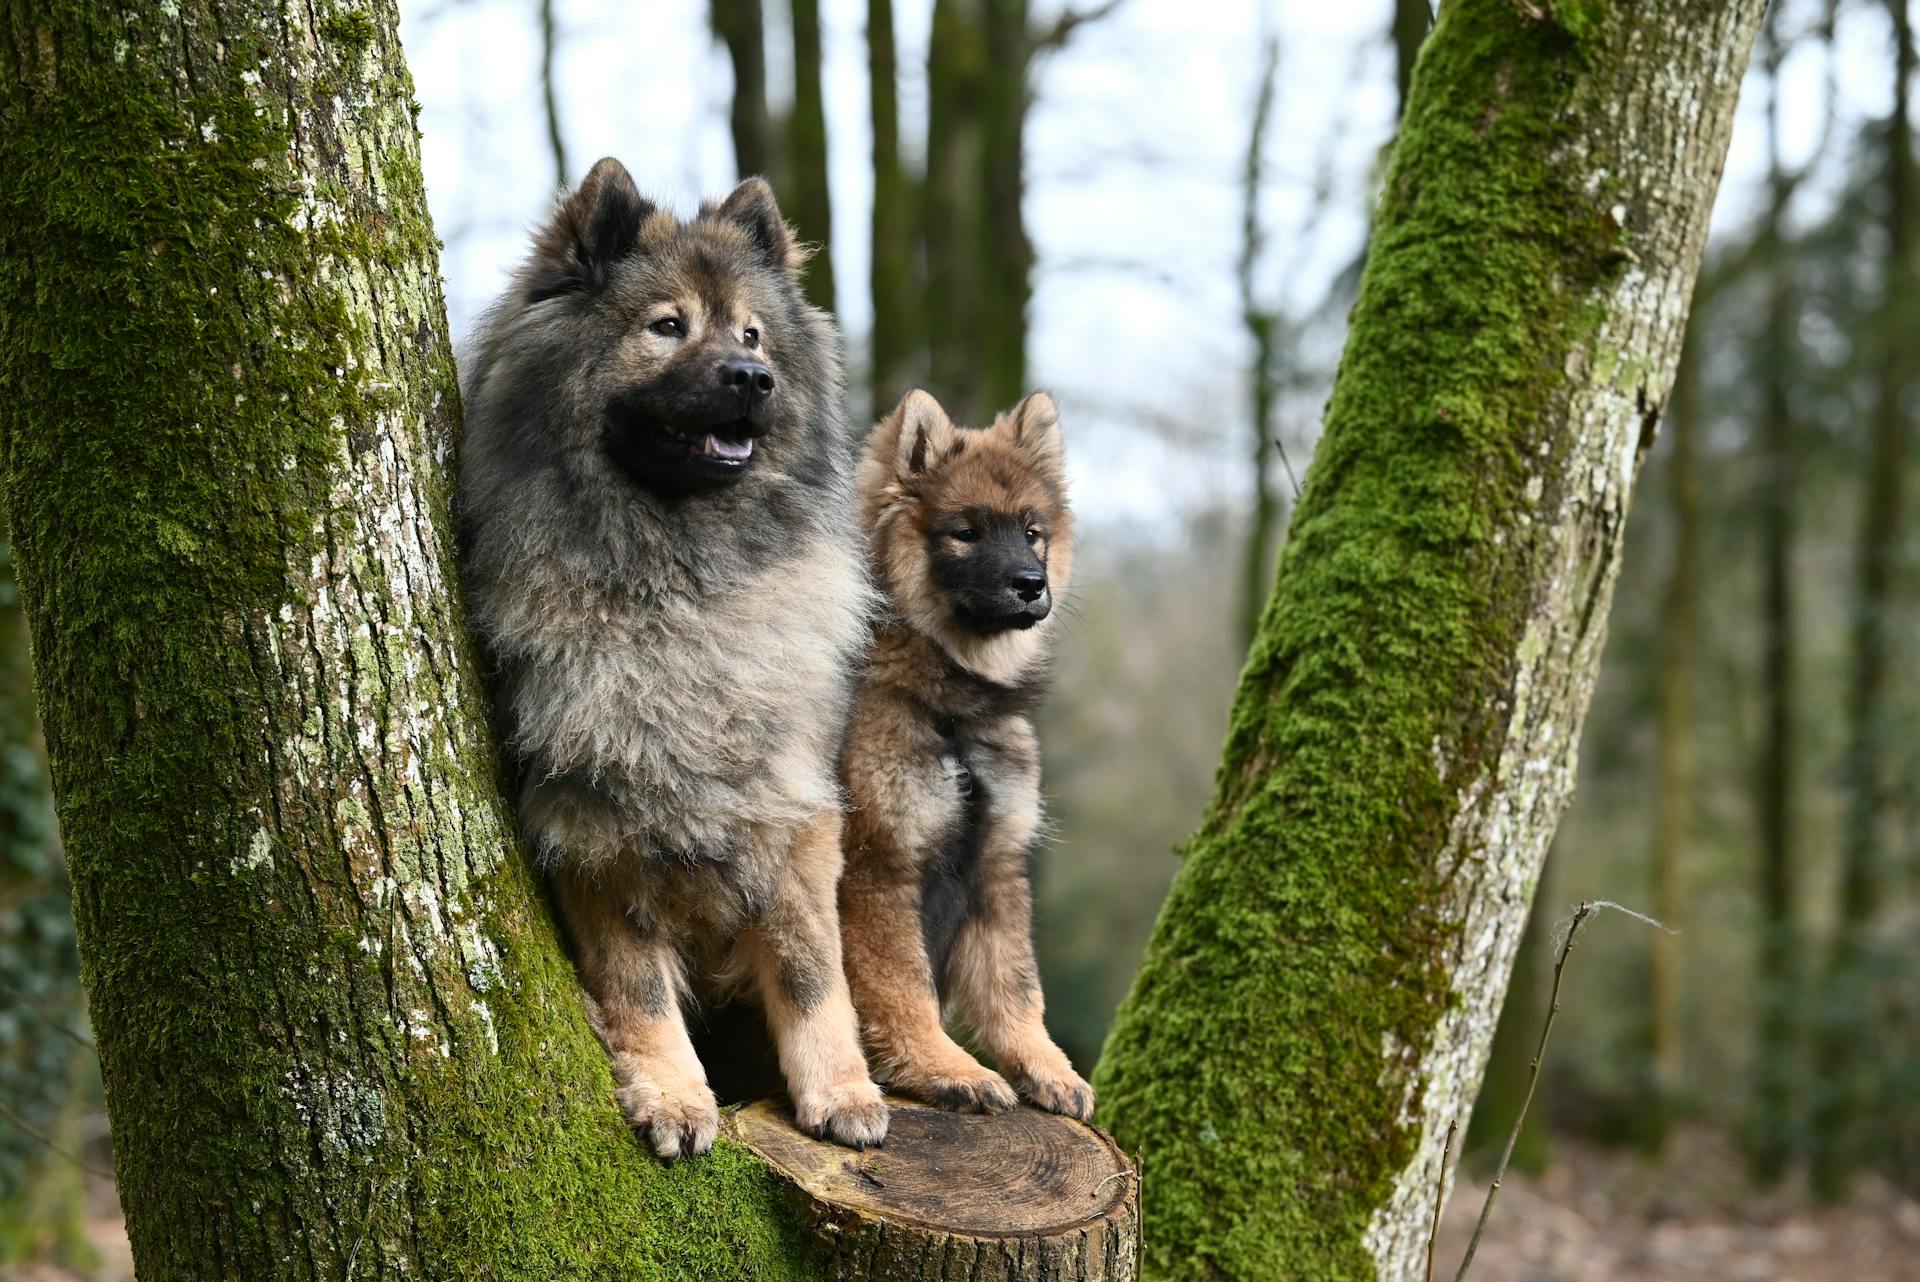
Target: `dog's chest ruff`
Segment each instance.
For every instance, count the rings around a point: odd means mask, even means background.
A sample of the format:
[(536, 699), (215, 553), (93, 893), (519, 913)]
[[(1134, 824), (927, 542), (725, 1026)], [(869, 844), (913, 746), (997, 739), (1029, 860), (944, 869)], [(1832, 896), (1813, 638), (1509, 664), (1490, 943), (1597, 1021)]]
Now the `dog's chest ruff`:
[[(516, 659), (511, 702), (514, 753), (553, 774), (578, 777), (619, 814), (620, 845), (698, 859), (727, 858), (736, 847), (800, 824), (839, 802), (832, 757), (840, 735), (850, 665), (864, 637), (869, 593), (855, 561), (843, 550), (821, 540), (724, 593), (641, 607), (576, 591), (527, 593), (526, 641)], [(568, 850), (591, 860), (614, 852)]]

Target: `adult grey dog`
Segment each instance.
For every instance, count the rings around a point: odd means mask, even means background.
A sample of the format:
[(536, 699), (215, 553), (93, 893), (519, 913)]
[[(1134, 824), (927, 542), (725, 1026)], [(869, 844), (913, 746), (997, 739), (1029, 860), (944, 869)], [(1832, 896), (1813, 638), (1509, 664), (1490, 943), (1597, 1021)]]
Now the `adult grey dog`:
[(665, 1158), (706, 1152), (718, 1128), (716, 1101), (688, 1035), (682, 1003), (745, 994), (763, 1005), (800, 1126), (850, 1146), (881, 1142), (888, 1112), (865, 1067), (842, 965), (834, 889), (841, 869), (841, 802), (834, 775), (851, 677), (872, 607), (853, 515), (841, 377), (831, 319), (803, 301), (798, 278), (804, 258), (764, 181), (752, 179), (687, 222), (641, 198), (624, 166), (602, 159), (535, 238), (531, 255), (487, 318), (466, 372), (466, 418), (456, 500), (468, 612), (493, 670), (498, 718), (517, 779), (519, 821), (553, 887), (596, 1027), (612, 1058), (625, 1111)]

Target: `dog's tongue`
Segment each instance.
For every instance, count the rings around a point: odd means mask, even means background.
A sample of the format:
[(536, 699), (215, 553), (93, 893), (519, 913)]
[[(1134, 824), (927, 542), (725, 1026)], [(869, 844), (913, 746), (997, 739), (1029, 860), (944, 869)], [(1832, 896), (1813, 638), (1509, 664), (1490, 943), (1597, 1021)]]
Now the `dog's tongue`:
[(706, 437), (704, 444), (706, 453), (717, 457), (732, 460), (744, 460), (750, 457), (753, 451), (753, 438), (745, 437), (735, 440), (724, 438), (710, 433)]

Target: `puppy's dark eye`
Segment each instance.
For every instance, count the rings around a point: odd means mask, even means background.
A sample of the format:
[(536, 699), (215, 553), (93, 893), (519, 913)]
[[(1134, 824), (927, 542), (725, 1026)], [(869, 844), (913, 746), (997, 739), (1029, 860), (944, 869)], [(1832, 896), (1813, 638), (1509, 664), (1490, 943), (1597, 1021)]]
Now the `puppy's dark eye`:
[(742, 337), (745, 346), (751, 349), (759, 347), (760, 334), (757, 328), (749, 327), (744, 330)]
[(649, 327), (651, 331), (658, 335), (670, 337), (680, 337), (685, 335), (685, 326), (682, 320), (676, 317), (663, 317), (653, 322)]
[(950, 536), (957, 541), (964, 543), (971, 543), (977, 541), (980, 536), (978, 529), (968, 526), (964, 526), (951, 531)]
[(1025, 537), (1029, 543), (1038, 542), (1043, 536), (1043, 532), (1038, 527), (1030, 526), (1025, 529)]

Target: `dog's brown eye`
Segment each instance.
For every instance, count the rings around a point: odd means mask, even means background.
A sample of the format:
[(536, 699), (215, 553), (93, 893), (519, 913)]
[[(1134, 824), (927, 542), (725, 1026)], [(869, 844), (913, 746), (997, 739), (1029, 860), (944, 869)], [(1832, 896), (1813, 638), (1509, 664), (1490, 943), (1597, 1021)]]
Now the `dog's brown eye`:
[(961, 527), (951, 531), (951, 537), (960, 542), (967, 543), (977, 541), (980, 536), (978, 530), (972, 527)]
[(653, 322), (649, 328), (656, 334), (669, 337), (679, 337), (684, 335), (685, 329), (684, 323), (678, 317), (664, 317)]
[(743, 342), (749, 348), (758, 348), (760, 335), (756, 327), (747, 327), (743, 333)]
[(1042, 531), (1036, 527), (1029, 526), (1025, 531), (1025, 536), (1028, 542), (1036, 542), (1040, 540), (1042, 536)]

